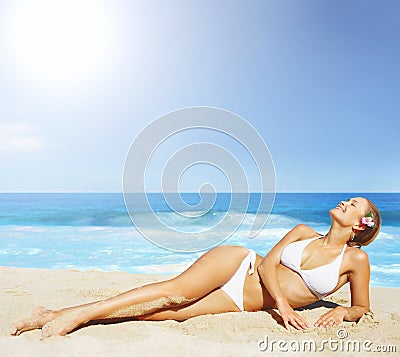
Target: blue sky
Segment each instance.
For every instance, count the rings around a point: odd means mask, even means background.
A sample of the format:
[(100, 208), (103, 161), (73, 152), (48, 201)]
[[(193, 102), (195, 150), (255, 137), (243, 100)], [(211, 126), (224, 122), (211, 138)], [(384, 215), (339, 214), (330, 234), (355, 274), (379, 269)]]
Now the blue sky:
[[(28, 1), (0, 1), (0, 192), (51, 191), (121, 191), (124, 160), (133, 139), (151, 121), (168, 112), (189, 106), (212, 106), (232, 111), (250, 122), (266, 142), (275, 164), (277, 191), (399, 191), (400, 169), (397, 156), (400, 151), (400, 46), (399, 1), (383, 1), (144, 1), (44, 0)], [(206, 169), (196, 171), (194, 185), (212, 179), (213, 173)], [(186, 189), (193, 190), (190, 180), (186, 180)]]

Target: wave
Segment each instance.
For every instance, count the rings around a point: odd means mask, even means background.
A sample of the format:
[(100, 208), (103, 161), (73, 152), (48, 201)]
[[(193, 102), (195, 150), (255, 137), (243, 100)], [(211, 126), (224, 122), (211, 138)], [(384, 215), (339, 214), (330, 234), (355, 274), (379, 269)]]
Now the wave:
[[(83, 270), (94, 269), (108, 271), (126, 271), (133, 273), (175, 274), (181, 272), (204, 252), (179, 253), (163, 249), (151, 243), (140, 235), (138, 231), (132, 227), (82, 226), (0, 226), (0, 265), (5, 266), (52, 269), (76, 269)], [(400, 286), (400, 266), (399, 262), (400, 248), (399, 234), (397, 230), (381, 232), (376, 242), (364, 248), (370, 256), (371, 268), (371, 286)], [(261, 230), (260, 234), (251, 240), (247, 230), (241, 229), (233, 233), (223, 244), (238, 245), (254, 249), (258, 254), (265, 256), (275, 243), (281, 239), (292, 227), (296, 221), (281, 215), (271, 215), (271, 222)], [(205, 234), (203, 239), (209, 239), (211, 243), (219, 243), (225, 232), (221, 230), (211, 235)], [(174, 235), (157, 231), (165, 241), (173, 243)], [(329, 226), (321, 226), (321, 233), (325, 232)], [(244, 222), (248, 227), (252, 220)]]
[(192, 263), (193, 262), (189, 262), (185, 263), (167, 264), (165, 265), (155, 264), (144, 266), (140, 266), (136, 267), (137, 271), (142, 273), (163, 274), (163, 275), (168, 274), (178, 274), (184, 271), (188, 268), (189, 268)]
[(388, 265), (383, 264), (378, 266), (376, 265), (372, 265), (371, 263), (371, 271), (376, 272), (388, 274), (392, 275), (395, 274), (400, 274), (400, 264), (386, 264)]
[[(209, 228), (221, 223), (225, 226), (232, 224), (236, 225), (241, 222), (241, 226), (246, 228), (251, 226), (255, 223), (260, 224), (266, 223), (270, 226), (293, 226), (301, 222), (297, 219), (289, 216), (278, 214), (273, 214), (269, 215), (263, 214), (245, 213), (229, 211), (210, 211), (206, 213), (189, 211), (180, 213), (172, 212), (138, 213), (134, 214), (134, 221), (139, 223), (145, 227), (151, 228), (154, 223), (154, 217), (167, 226), (174, 228), (188, 229), (189, 232), (195, 229), (200, 229)], [(66, 213), (59, 215), (55, 212), (38, 215), (33, 214), (29, 215), (20, 215), (0, 216), (0, 226), (41, 227), (56, 227), (60, 226), (83, 227), (132, 227), (132, 222), (127, 213), (110, 212), (96, 213), (89, 211), (88, 212)]]
[[(125, 208), (123, 196), (119, 194), (0, 194), (0, 225), (39, 226), (91, 226), (130, 227), (132, 222)], [(255, 214), (257, 210), (260, 197), (258, 193), (251, 193), (249, 201), (238, 199), (239, 203), (236, 208), (230, 205), (232, 195), (228, 193), (218, 193), (214, 206), (203, 215), (201, 211), (189, 211), (178, 214), (171, 211), (162, 193), (148, 194), (149, 201), (159, 219), (172, 227), (189, 227), (188, 231), (214, 225), (223, 218), (227, 223), (236, 223), (245, 210), (246, 215), (242, 225), (245, 229), (258, 219)], [(329, 209), (336, 205), (339, 200), (348, 195), (343, 193), (304, 193), (286, 194), (278, 193), (266, 226), (271, 227), (290, 227), (302, 222), (318, 227), (325, 227), (330, 225)], [(365, 194), (380, 207), (385, 232), (392, 233), (392, 228), (398, 230), (400, 225), (400, 194), (388, 193)], [(195, 208), (200, 196), (196, 193), (186, 193), (182, 195), (189, 206)], [(136, 202), (137, 215), (143, 214), (143, 221), (151, 223), (147, 212), (138, 212), (146, 206)]]

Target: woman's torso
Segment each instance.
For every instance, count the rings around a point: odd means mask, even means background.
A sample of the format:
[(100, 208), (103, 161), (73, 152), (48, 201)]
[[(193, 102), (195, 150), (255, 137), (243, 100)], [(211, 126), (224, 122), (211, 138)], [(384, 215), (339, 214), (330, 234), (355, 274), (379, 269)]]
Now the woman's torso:
[[(291, 307), (298, 307), (308, 305), (318, 300), (317, 296), (313, 294), (305, 284), (302, 278), (298, 273), (279, 263), (277, 270), (278, 279), (281, 289)], [(257, 255), (255, 266), (255, 273), (251, 275), (246, 276), (243, 295), (245, 311), (256, 311), (267, 308), (276, 308), (275, 302), (266, 289), (258, 273), (257, 267), (261, 264), (263, 257)], [(340, 265), (337, 284), (330, 294), (334, 292), (344, 285), (347, 281), (347, 274), (350, 268), (351, 263), (348, 258), (347, 253), (349, 249), (358, 249), (347, 247), (344, 252), (342, 261)], [(310, 252), (318, 249), (315, 246), (307, 251)]]

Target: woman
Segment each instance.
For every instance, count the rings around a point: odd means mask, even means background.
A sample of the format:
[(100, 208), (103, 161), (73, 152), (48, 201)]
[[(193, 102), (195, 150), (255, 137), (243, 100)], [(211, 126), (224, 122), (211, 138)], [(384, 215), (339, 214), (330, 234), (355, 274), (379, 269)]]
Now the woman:
[(287, 329), (291, 326), (297, 329), (306, 329), (311, 326), (304, 318), (294, 311), (294, 308), (310, 304), (336, 291), (346, 283), (350, 282), (351, 298), (351, 307), (338, 306), (323, 315), (315, 322), (314, 326), (331, 327), (344, 321), (356, 321), (370, 309), (369, 294), (370, 269), (367, 254), (358, 248), (372, 242), (378, 234), (381, 223), (380, 213), (373, 203), (365, 198), (357, 197), (339, 203), (337, 207), (329, 211), (332, 222), (329, 232), (322, 236), (306, 225), (298, 225), (286, 234), (271, 250), (264, 258), (243, 247), (233, 246), (220, 246), (212, 249), (203, 255), (184, 272), (175, 278), (137, 288), (105, 300), (55, 311), (42, 308), (38, 308), (31, 317), (16, 324), (11, 333), (17, 335), (29, 330), (41, 328), (44, 337), (67, 334), (79, 326), (93, 320), (132, 317), (141, 320), (164, 320), (171, 319), (181, 321), (198, 315), (239, 311), (257, 311), (268, 308), (277, 308)]

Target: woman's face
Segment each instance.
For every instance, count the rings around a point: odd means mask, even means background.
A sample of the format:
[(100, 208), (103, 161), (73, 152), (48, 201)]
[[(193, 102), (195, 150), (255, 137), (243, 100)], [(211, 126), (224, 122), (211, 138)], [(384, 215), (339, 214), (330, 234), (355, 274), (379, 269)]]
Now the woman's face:
[(342, 226), (347, 226), (352, 227), (355, 225), (359, 224), (361, 219), (365, 214), (368, 208), (368, 202), (365, 198), (361, 197), (350, 198), (350, 199), (346, 201), (341, 201), (335, 208), (330, 210), (330, 214), (332, 218), (338, 222)]

